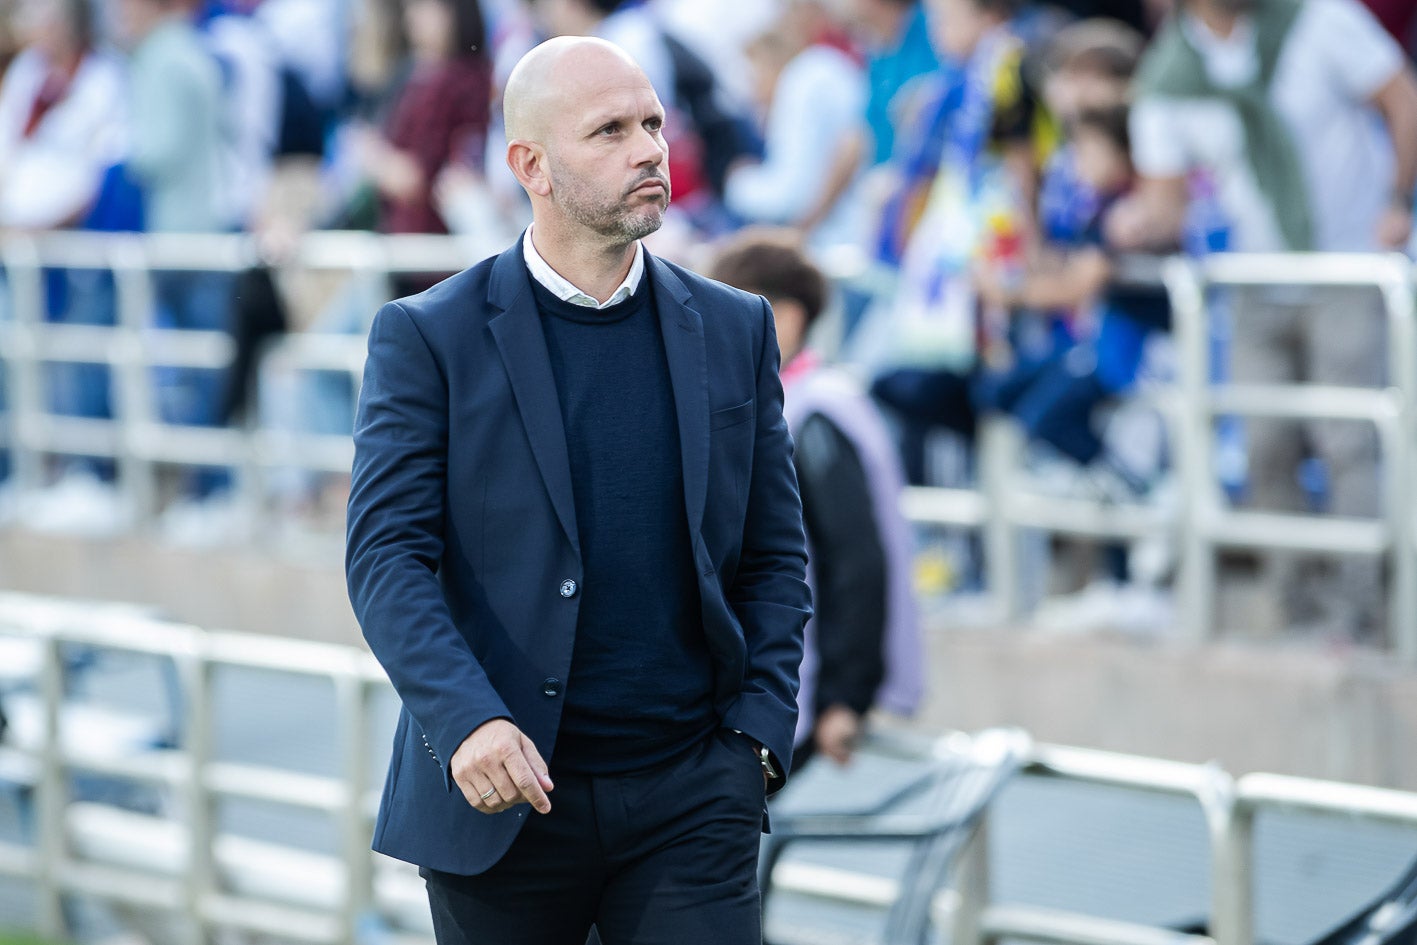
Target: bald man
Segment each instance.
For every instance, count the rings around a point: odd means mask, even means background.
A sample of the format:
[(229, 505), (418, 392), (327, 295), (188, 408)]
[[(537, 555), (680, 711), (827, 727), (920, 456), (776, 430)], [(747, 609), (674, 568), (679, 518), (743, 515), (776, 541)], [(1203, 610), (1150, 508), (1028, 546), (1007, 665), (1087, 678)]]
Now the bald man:
[(783, 413), (773, 318), (766, 302), (651, 257), (639, 241), (660, 226), (671, 196), (661, 103), (641, 69), (616, 47), (596, 39), (561, 38), (532, 49), (507, 80), (507, 163), (532, 200), (534, 223), (514, 246), (423, 293), (387, 304), (374, 319), (357, 422), (347, 548), (348, 589), (365, 635), (404, 702), (375, 835), (375, 850), (422, 866), (440, 943), (582, 945), (593, 924), (606, 945), (761, 942), (756, 867), (765, 796), (788, 778), (803, 630), (810, 609), (800, 504)]

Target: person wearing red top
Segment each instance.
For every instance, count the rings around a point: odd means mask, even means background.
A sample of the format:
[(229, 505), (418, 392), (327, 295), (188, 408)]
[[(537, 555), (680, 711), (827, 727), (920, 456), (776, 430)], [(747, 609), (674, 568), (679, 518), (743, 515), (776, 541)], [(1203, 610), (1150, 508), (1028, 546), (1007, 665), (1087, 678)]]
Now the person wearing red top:
[(389, 233), (448, 233), (448, 228), (434, 204), (434, 184), (440, 172), (451, 165), (464, 165), (480, 173), (490, 111), (492, 66), (485, 50), (485, 31), (478, 0), (405, 0), (403, 9), (413, 66), (380, 131), (368, 130), (360, 140), (362, 163), (380, 197), (380, 230)]

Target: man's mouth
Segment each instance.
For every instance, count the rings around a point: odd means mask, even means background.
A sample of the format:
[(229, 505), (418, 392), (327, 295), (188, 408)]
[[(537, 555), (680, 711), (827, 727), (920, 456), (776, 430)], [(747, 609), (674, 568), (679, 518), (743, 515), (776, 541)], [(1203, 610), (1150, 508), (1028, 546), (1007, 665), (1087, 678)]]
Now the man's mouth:
[(651, 189), (656, 189), (662, 192), (667, 192), (667, 185), (662, 179), (656, 178), (650, 178), (635, 186), (630, 192), (635, 193), (642, 192)]

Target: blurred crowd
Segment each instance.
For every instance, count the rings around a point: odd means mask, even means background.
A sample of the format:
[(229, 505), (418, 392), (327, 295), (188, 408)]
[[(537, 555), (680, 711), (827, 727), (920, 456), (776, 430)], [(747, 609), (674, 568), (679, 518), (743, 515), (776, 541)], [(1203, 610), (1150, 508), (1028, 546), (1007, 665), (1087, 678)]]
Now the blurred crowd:
[[(1149, 375), (1165, 375), (1169, 308), (1163, 290), (1114, 279), (1119, 253), (1405, 249), (1411, 240), (1417, 168), (1417, 88), (1411, 65), (1417, 10), (1403, 0), (839, 0), (11, 0), (0, 42), (7, 65), (0, 91), (0, 228), (253, 233), (276, 272), (301, 233), (315, 228), (461, 234), (477, 256), (509, 246), (529, 215), (505, 164), (498, 89), (521, 54), (547, 35), (594, 34), (620, 44), (644, 67), (666, 107), (674, 205), (651, 250), (700, 267), (719, 240), (749, 225), (786, 229), (835, 280), (834, 316), (815, 348), (855, 369), (893, 423), (911, 482), (940, 482), (939, 438), (961, 442), (965, 471), (978, 418), (993, 411), (1015, 416), (1028, 438), (1041, 476), (1066, 491), (1117, 502), (1154, 499), (1164, 478), (1165, 445), (1136, 431), (1109, 435), (1110, 407)], [(1222, 359), (1234, 376), (1262, 383), (1380, 384), (1384, 373), (1381, 306), (1376, 291), (1252, 289), (1228, 300), (1238, 317)], [(1245, 460), (1226, 482), (1237, 500), (1268, 508), (1376, 515), (1376, 438), (1350, 423), (1256, 424), (1223, 428)], [(157, 273), (155, 324), (230, 331), (244, 346), (285, 327), (359, 335), (383, 298), (426, 288), (439, 274), (396, 277), (389, 286), (353, 280), (300, 312), (265, 268), (249, 273)], [(260, 414), (262, 422), (316, 432), (347, 432), (355, 396), (348, 376), (314, 372), (270, 381), (255, 404), (241, 373), (170, 369), (157, 376), (157, 406), (166, 421), (213, 426)], [(1380, 575), (1374, 562), (1311, 563), (1274, 554), (1261, 563), (1294, 622), (1327, 622), (1351, 636), (1374, 632)], [(111, 322), (114, 290), (101, 274), (72, 272), (51, 277), (46, 316), (55, 321)], [(50, 388), (56, 413), (108, 416), (110, 380), (102, 365), (54, 365)], [(113, 471), (95, 460), (64, 469), (54, 508), (73, 511), (73, 488), (100, 489)], [(190, 505), (218, 502), (230, 485), (219, 469), (192, 476), (180, 487)], [(320, 494), (323, 479), (293, 471), (283, 490), (294, 507)], [(1128, 568), (1121, 558), (1106, 566), (1120, 580)]]

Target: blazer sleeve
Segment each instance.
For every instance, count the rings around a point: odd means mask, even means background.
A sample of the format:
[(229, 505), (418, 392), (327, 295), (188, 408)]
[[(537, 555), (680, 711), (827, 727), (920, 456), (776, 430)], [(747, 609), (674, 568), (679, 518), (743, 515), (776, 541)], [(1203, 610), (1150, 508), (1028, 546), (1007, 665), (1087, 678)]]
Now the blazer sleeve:
[(784, 778), (772, 786), (777, 790), (786, 780), (798, 710), (796, 699), (803, 648), (803, 628), (811, 613), (810, 593), (805, 581), (806, 553), (800, 496), (792, 459), (792, 445), (783, 411), (783, 393), (778, 375), (779, 353), (771, 309), (762, 301), (762, 335), (756, 386), (756, 434), (739, 566), (725, 594), (743, 630), (747, 651), (747, 663), (743, 688), (724, 718), (724, 725), (741, 731), (767, 747)]
[(458, 746), (475, 729), (491, 719), (512, 717), (451, 617), (437, 576), (444, 551), (447, 448), (449, 428), (447, 378), (412, 318), (399, 302), (384, 305), (373, 322), (354, 432), (355, 453), (347, 520), (346, 571), (350, 598), (365, 638), (443, 769), (446, 788), (454, 787), (448, 763)]

